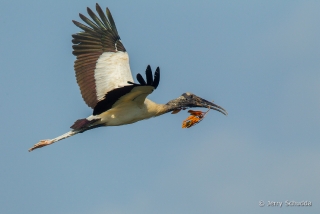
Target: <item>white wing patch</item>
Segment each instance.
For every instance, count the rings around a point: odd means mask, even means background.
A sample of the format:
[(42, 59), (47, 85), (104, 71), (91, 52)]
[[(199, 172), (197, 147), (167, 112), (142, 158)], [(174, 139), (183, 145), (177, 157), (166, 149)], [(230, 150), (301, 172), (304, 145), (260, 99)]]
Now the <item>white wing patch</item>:
[(126, 85), (128, 85), (127, 81), (133, 82), (133, 80), (129, 64), (129, 57), (127, 52), (117, 51), (119, 52), (105, 52), (98, 58), (95, 69), (94, 74), (95, 81), (96, 85), (97, 99), (98, 101), (103, 100), (106, 93), (116, 88)]

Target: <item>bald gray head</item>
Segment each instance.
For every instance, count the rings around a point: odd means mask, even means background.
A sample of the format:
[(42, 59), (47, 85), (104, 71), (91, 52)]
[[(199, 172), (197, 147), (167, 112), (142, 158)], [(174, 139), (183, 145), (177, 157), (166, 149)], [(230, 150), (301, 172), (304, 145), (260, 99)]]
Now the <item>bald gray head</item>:
[(176, 99), (170, 101), (166, 104), (167, 108), (167, 112), (169, 112), (175, 110), (187, 108), (196, 107), (209, 108), (220, 112), (225, 115), (227, 115), (228, 114), (226, 110), (223, 108), (215, 104), (193, 94), (189, 92), (185, 93), (184, 92), (181, 96)]

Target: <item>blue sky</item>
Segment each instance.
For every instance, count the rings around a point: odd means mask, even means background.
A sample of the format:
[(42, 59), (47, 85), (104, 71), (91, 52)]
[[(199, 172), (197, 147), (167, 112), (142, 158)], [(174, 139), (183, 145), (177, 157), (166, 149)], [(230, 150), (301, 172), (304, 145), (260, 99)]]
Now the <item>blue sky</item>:
[[(120, 36), (130, 56), (131, 69), (134, 75), (145, 70), (148, 63), (154, 68), (160, 66), (162, 74), (159, 87), (149, 98), (158, 103), (165, 103), (187, 91), (209, 100), (213, 100), (230, 112), (227, 117), (212, 110), (201, 123), (190, 129), (181, 129), (181, 123), (188, 115), (186, 111), (175, 115), (171, 114), (125, 126), (101, 128), (84, 133), (30, 153), (26, 150), (42, 139), (53, 138), (68, 131), (75, 120), (86, 117), (93, 112), (83, 102), (74, 77), (73, 64), (75, 58), (71, 53), (71, 34), (80, 31), (70, 20), (80, 20), (78, 13), (86, 14), (86, 6), (94, 8), (96, 1), (4, 1), (0, 2), (1, 38), (0, 42), (1, 88), (0, 171), (0, 213), (12, 214), (21, 213), (72, 214), (211, 213), (320, 213), (320, 130), (320, 26), (320, 1), (104, 1), (99, 4), (104, 8), (109, 7), (116, 22)], [(259, 200), (284, 202), (288, 200), (300, 201), (307, 200), (312, 202), (312, 207), (259, 207)]]

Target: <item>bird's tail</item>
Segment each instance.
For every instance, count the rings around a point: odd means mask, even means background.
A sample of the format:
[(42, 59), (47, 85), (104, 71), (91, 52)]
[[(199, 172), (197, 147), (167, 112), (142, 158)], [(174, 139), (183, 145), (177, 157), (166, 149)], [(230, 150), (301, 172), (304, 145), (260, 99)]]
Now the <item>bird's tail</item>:
[(96, 122), (101, 120), (100, 118), (93, 116), (91, 116), (87, 118), (80, 119), (74, 122), (74, 123), (70, 128), (74, 130), (86, 129), (94, 125), (95, 122), (96, 124)]

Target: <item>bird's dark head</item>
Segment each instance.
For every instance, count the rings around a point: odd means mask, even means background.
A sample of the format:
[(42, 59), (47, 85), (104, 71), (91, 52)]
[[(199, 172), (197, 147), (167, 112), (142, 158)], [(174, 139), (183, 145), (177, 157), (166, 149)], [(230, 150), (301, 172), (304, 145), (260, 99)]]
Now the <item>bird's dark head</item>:
[(170, 101), (166, 104), (168, 107), (168, 111), (166, 112), (173, 111), (187, 108), (196, 107), (209, 108), (220, 112), (225, 115), (227, 115), (228, 114), (226, 110), (223, 108), (217, 105), (212, 102), (206, 100), (191, 93), (187, 92), (188, 93), (183, 93), (181, 96), (176, 99)]

